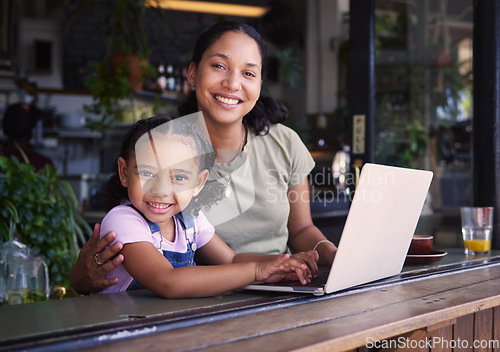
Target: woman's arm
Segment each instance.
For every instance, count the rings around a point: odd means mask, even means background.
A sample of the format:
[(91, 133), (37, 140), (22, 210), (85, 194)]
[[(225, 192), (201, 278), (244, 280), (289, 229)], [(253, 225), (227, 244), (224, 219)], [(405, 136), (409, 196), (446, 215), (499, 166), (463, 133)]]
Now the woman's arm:
[[(122, 244), (118, 242), (112, 246), (105, 249), (114, 239), (116, 235), (113, 231), (108, 233), (99, 240), (100, 224), (95, 224), (94, 231), (90, 238), (81, 249), (76, 262), (73, 267), (70, 276), (71, 284), (75, 291), (81, 294), (88, 294), (97, 292), (107, 287), (114, 285), (118, 282), (118, 278), (105, 279), (105, 275), (110, 272), (121, 264), (124, 256), (116, 254), (122, 249)], [(97, 264), (97, 261), (104, 264), (101, 265)], [(96, 262), (96, 254), (98, 256)]]
[(251, 262), (205, 266), (194, 266), (174, 268), (150, 242), (136, 242), (123, 245), (122, 253), (125, 257), (123, 264), (131, 276), (149, 290), (160, 296), (168, 298), (180, 298), (203, 297), (218, 295), (244, 286), (257, 280), (272, 282), (281, 280), (290, 270), (286, 264), (290, 255), (283, 255), (272, 261), (264, 262)]
[(309, 184), (308, 186), (307, 176), (300, 184), (288, 190), (288, 197), (290, 205), (290, 212), (288, 222), (289, 238), (288, 243), (293, 252), (301, 252), (310, 250), (316, 247), (316, 250), (319, 254), (318, 265), (328, 266), (332, 264), (337, 249), (335, 245), (326, 238), (323, 234), (313, 223), (310, 210)]

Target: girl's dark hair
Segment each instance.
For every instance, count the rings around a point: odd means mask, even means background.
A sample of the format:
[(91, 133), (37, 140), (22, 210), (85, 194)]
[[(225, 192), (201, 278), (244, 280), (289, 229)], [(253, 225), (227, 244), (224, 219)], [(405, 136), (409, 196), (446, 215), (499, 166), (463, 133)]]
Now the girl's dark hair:
[[(199, 171), (206, 170), (210, 171), (214, 165), (216, 157), (214, 149), (203, 133), (193, 124), (179, 120), (174, 123), (166, 123), (174, 120), (174, 117), (166, 115), (159, 115), (147, 119), (143, 119), (138, 121), (130, 127), (123, 139), (120, 154), (128, 163), (130, 159), (131, 155), (135, 154), (135, 147), (137, 142), (142, 136), (150, 131), (159, 132), (165, 135), (178, 135), (191, 137), (196, 145), (196, 156), (198, 160)], [(189, 204), (183, 212), (197, 216), (202, 208), (208, 208), (222, 198), (223, 185), (216, 181), (207, 181), (204, 187), (197, 196), (193, 198)], [(112, 175), (104, 187), (103, 192), (104, 199), (109, 208), (113, 207), (120, 204), (122, 200), (129, 199), (127, 189), (121, 185), (118, 171)], [(161, 129), (156, 127), (162, 126), (166, 127)], [(164, 151), (172, 153), (176, 151)]]
[[(267, 47), (265, 42), (255, 28), (247, 24), (232, 22), (221, 22), (212, 26), (199, 37), (195, 45), (192, 58), (192, 62), (198, 67), (204, 52), (224, 34), (231, 31), (245, 33), (257, 43), (262, 60), (262, 77), (265, 77), (265, 70), (268, 63)], [(243, 123), (254, 130), (255, 134), (267, 133), (270, 125), (283, 122), (288, 118), (288, 111), (285, 105), (281, 102), (271, 97), (261, 94), (254, 107), (243, 119)], [(185, 102), (177, 108), (181, 116), (198, 111), (198, 104), (195, 91), (192, 91)]]

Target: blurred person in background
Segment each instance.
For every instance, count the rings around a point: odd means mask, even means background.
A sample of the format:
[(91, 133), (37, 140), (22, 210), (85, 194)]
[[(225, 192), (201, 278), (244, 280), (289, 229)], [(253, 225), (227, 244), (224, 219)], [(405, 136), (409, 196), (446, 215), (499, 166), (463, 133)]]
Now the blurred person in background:
[(20, 162), (24, 162), (24, 158), (20, 150), (25, 154), (30, 163), (34, 166), (37, 171), (48, 165), (54, 166), (53, 161), (46, 156), (34, 150), (30, 144), (37, 121), (43, 117), (43, 112), (33, 106), (26, 103), (16, 103), (9, 106), (3, 115), (2, 124), (3, 133), (7, 137), (7, 141), (1, 146), (0, 154), (8, 157), (15, 156)]

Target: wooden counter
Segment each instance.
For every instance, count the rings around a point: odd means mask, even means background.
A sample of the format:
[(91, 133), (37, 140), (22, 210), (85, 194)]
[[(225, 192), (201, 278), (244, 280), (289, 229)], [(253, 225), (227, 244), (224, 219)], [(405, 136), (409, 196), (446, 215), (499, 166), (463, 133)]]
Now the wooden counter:
[(422, 351), (452, 350), (443, 347), (465, 343), (472, 348), (473, 342), (500, 344), (500, 261), (499, 256), (441, 266), (446, 270), (431, 268), (408, 268), (399, 276), (353, 289), (321, 297), (303, 295), (263, 294), (240, 292), (215, 298), (169, 300), (156, 297), (144, 290), (134, 292), (71, 298), (61, 300), (0, 307), (0, 350), (30, 349), (35, 348), (42, 351), (75, 350), (102, 351), (162, 351), (185, 350), (220, 351), (287, 351), (291, 350), (332, 351), (366, 350), (366, 347), (422, 347)]

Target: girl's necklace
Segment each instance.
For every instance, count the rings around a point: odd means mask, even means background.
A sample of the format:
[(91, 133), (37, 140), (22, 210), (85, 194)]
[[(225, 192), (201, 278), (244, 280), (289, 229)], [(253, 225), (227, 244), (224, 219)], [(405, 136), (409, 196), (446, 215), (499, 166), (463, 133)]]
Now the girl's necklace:
[[(232, 170), (231, 171), (228, 175), (228, 181), (225, 180), (225, 179), (214, 167), (213, 170), (224, 184), (225, 184), (224, 195), (227, 199), (231, 196), (232, 192), (232, 185), (231, 187), (232, 179), (232, 173), (235, 171), (236, 165), (234, 165)], [(242, 139), (241, 145), (240, 145), (237, 156), (240, 154), (243, 148), (245, 142), (246, 130), (244, 126), (243, 128), (244, 132), (244, 136)]]

